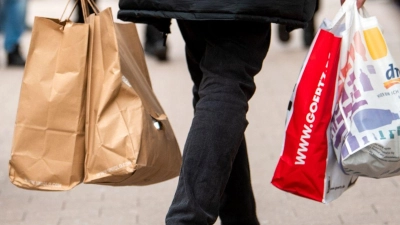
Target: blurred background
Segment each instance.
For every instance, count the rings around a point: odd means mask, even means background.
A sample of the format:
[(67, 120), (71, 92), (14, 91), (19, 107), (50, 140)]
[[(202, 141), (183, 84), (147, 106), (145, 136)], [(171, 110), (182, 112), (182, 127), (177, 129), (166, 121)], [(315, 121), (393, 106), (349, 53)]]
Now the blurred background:
[[(257, 90), (250, 102), (250, 110), (248, 114), (249, 125), (246, 131), (253, 183), (258, 209), (257, 209), (261, 225), (400, 225), (400, 179), (396, 177), (377, 180), (361, 177), (354, 187), (346, 191), (341, 197), (330, 204), (326, 205), (286, 193), (273, 187), (270, 183), (281, 149), (287, 104), (309, 46), (304, 40), (304, 30), (299, 29), (291, 32), (289, 38), (279, 31), (279, 26), (274, 23), (271, 46), (261, 72), (256, 77)], [(177, 184), (177, 178), (162, 183), (143, 187), (112, 187), (82, 184), (69, 191), (63, 192), (42, 192), (19, 189), (10, 183), (8, 177), (8, 162), (10, 155), (14, 124), (24, 66), (8, 66), (8, 54), (3, 46), (5, 38), (3, 31), (0, 36), (0, 225), (100, 225), (104, 224), (123, 225), (162, 225)], [(156, 55), (146, 52), (146, 58), (154, 90), (171, 122), (180, 146), (183, 147), (192, 118), (191, 93), (191, 81), (187, 71), (184, 52), (184, 44), (174, 20), (171, 27), (172, 34), (168, 35), (166, 59), (161, 59)], [(400, 8), (399, 0), (367, 0), (365, 7), (370, 15), (377, 17), (390, 51), (396, 63), (400, 65)], [(24, 30), (18, 42), (21, 59), (26, 58), (30, 40), (30, 31), (35, 16), (55, 18), (60, 18), (68, 1), (40, 0), (27, 0)], [(324, 18), (332, 19), (340, 7), (339, 0), (321, 0), (314, 19), (316, 29)], [(112, 0), (97, 0), (100, 9), (111, 7), (116, 18), (119, 2)], [(146, 41), (146, 25), (137, 24), (143, 46)], [(78, 20), (75, 12), (71, 19)], [(67, 10), (72, 10), (70, 5)]]

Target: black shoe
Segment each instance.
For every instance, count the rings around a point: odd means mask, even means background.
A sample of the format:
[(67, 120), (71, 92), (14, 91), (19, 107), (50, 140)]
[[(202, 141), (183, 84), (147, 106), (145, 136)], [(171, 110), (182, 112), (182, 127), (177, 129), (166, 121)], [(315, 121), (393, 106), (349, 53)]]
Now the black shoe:
[(19, 46), (20, 45), (16, 45), (14, 48), (14, 50), (12, 52), (8, 53), (8, 60), (7, 65), (9, 66), (13, 66), (24, 67), (25, 65), (25, 61), (22, 57), (20, 53)]
[(288, 31), (287, 33), (286, 27), (287, 26), (283, 25), (280, 24), (278, 29), (279, 39), (283, 42), (288, 42), (290, 39), (290, 35)]

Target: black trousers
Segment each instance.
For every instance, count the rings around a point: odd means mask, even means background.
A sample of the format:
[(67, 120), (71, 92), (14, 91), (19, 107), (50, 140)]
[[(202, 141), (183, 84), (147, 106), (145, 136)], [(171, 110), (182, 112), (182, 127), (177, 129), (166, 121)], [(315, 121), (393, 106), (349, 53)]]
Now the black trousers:
[(219, 215), (223, 225), (259, 225), (256, 213), (256, 206), (251, 184), (249, 164), (244, 133), (248, 123), (246, 117), (248, 109), (248, 102), (255, 92), (254, 76), (260, 71), (270, 43), (271, 27), (269, 23), (257, 23), (234, 21), (177, 21), (186, 44), (186, 52), (188, 68), (193, 82), (193, 95), (194, 117), (183, 151), (183, 163), (177, 189), (172, 203), (166, 217), (166, 225), (203, 225), (214, 224)]

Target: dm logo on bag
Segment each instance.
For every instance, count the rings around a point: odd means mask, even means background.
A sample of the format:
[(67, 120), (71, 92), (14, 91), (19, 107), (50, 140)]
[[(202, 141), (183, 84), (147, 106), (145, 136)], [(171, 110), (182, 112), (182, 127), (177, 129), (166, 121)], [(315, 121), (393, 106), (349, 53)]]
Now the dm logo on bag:
[(396, 84), (399, 84), (400, 82), (400, 72), (399, 68), (395, 67), (394, 66), (393, 64), (389, 64), (389, 68), (386, 72), (386, 78), (389, 80), (386, 82), (384, 82), (384, 87), (387, 89)]
[[(368, 51), (372, 59), (375, 60), (381, 59), (387, 56), (388, 54), (388, 49), (384, 38), (379, 28), (377, 27), (373, 27), (375, 28), (368, 29), (363, 31), (364, 37)], [(388, 70), (386, 72), (386, 77), (388, 81), (384, 83), (384, 87), (387, 89), (391, 87), (396, 84), (400, 84), (400, 73), (399, 68), (395, 67), (392, 62), (392, 64), (389, 64)]]
[[(363, 31), (364, 41), (365, 39), (365, 45), (362, 40), (361, 32), (356, 32), (353, 38), (353, 42), (348, 53), (348, 63), (341, 70), (341, 75), (339, 83), (342, 83), (338, 86), (341, 93), (343, 84), (342, 82), (353, 68), (353, 65), (349, 61), (354, 61), (355, 53), (357, 53), (362, 57), (363, 61), (368, 61), (366, 55), (367, 50), (372, 60), (378, 60), (383, 59), (389, 55), (389, 52), (384, 38), (379, 28), (375, 27)], [(387, 89), (391, 87), (396, 84), (400, 84), (400, 70), (393, 63), (389, 63), (385, 76), (388, 81), (384, 82), (383, 86)], [(367, 67), (371, 74), (376, 74), (370, 71), (375, 71), (374, 65), (368, 65)]]

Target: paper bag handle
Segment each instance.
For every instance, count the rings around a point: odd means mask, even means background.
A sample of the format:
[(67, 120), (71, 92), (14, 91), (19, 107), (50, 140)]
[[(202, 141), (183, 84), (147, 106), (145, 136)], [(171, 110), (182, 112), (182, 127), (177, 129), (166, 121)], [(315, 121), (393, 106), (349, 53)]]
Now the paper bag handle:
[(100, 11), (96, 4), (93, 0), (86, 0), (92, 8), (95, 14), (101, 13), (100, 12)]
[[(85, 19), (86, 18), (90, 16), (88, 15), (90, 15), (88, 6), (90, 5), (90, 6), (95, 14), (101, 13), (100, 12), (100, 11), (97, 6), (95, 2), (92, 0), (80, 0), (81, 1), (82, 7), (82, 9), (85, 5), (86, 14), (84, 14)], [(78, 1), (80, 1), (78, 0), (76, 0)]]
[[(76, 8), (78, 1), (80, 1), (82, 8), (83, 17), (85, 21), (86, 22), (87, 22), (86, 19), (90, 15), (88, 6), (88, 2), (95, 14), (98, 14), (100, 11), (95, 2), (92, 1), (94, 0), (75, 0), (75, 2), (73, 8), (71, 12), (67, 18), (68, 21), (72, 15), (72, 14)], [(60, 18), (60, 22), (62, 20), (69, 4), (70, 4), (71, 0), (68, 0), (67, 4)]]

